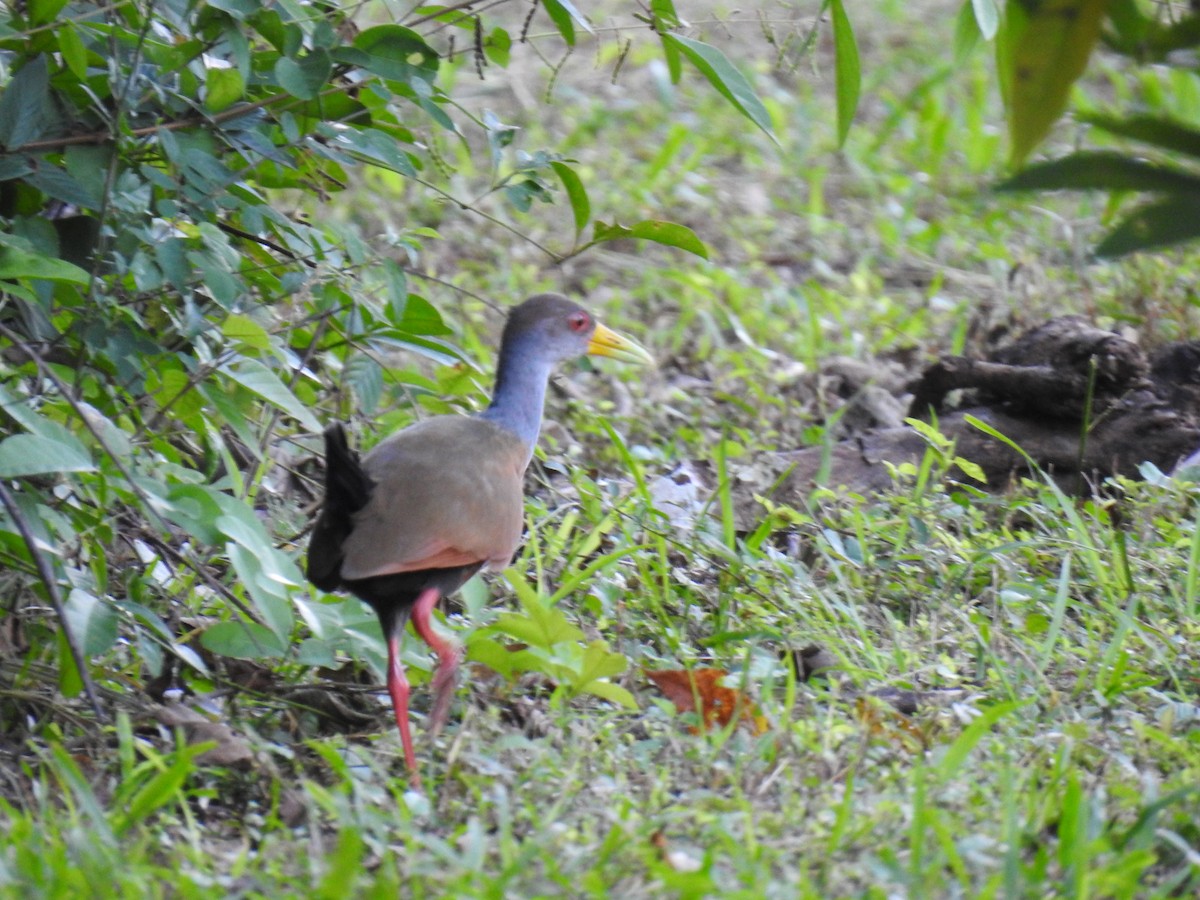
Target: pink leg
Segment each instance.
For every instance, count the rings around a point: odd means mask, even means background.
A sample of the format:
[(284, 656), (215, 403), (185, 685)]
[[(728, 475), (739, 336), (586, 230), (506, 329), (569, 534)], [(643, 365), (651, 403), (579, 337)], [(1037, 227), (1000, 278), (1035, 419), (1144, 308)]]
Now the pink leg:
[(433, 588), (428, 588), (420, 594), (413, 608), (411, 616), (415, 631), (438, 655), (438, 664), (433, 681), (434, 701), (429, 727), (430, 734), (437, 734), (445, 724), (455, 687), (457, 669), (463, 657), (463, 649), (456, 641), (439, 636), (433, 628), (431, 618), (432, 611), (439, 597), (439, 592)]
[(420, 782), (410, 729), (408, 703), (410, 689), (400, 657), (400, 633), (388, 635), (387, 641), (389, 661), (387, 683), (389, 692), (393, 702), (395, 715), (400, 734), (407, 767), (410, 774), (410, 783), (415, 787), (420, 788)]

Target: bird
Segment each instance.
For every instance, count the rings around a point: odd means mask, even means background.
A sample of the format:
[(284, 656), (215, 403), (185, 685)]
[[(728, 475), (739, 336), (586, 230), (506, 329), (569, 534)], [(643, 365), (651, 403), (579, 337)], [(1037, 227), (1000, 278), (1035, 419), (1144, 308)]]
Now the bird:
[(452, 594), (481, 569), (499, 570), (510, 564), (522, 538), (524, 515), (523, 478), (539, 436), (547, 385), (555, 364), (587, 354), (652, 366), (653, 358), (638, 343), (602, 325), (584, 308), (561, 294), (545, 293), (531, 297), (510, 310), (501, 337), (495, 383), (489, 406), (475, 415), (439, 415), (419, 421), (386, 438), (362, 458), (349, 446), (343, 426), (338, 422), (325, 429), (325, 495), (308, 546), (306, 577), (323, 592), (344, 590), (366, 602), (377, 614), (387, 645), (388, 664), (386, 678), (411, 784), (421, 786), (409, 723), (409, 685), (400, 656), (401, 639), (408, 620), (437, 657), (428, 732), (435, 735), (445, 724), (463, 655), (462, 645), (434, 630), (431, 615), (440, 598)]

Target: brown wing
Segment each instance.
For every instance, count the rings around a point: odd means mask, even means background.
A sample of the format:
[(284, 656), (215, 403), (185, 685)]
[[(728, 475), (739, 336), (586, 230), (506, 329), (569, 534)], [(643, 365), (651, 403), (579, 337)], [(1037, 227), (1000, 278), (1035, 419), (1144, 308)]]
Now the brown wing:
[(511, 433), (485, 420), (445, 415), (420, 422), (379, 444), (362, 463), (375, 485), (369, 503), (353, 517), (353, 530), (343, 545), (342, 579), (353, 580), (410, 571), (485, 563), (495, 566), (507, 565), (520, 542), (523, 520), (523, 475), (528, 449)]

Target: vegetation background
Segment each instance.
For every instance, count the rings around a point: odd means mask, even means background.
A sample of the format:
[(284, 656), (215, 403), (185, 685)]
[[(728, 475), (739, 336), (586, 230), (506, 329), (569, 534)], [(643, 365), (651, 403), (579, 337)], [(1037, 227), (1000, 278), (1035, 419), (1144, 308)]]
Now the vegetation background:
[[(1097, 260), (1192, 237), (1200, 100), (1192, 59), (1197, 19), (1184, 4), (945, 2), (573, 5), (565, 0), (422, 7), (243, 0), (82, 3), (14, 3), (0, 18), (0, 215), (0, 421), (0, 596), (0, 892), (13, 896), (1072, 896), (1189, 896), (1200, 882), (1198, 671), (1200, 556), (1194, 483), (1150, 470), (1109, 499), (1076, 500), (1039, 478), (993, 496), (954, 483), (955, 453), (933, 434), (922, 466), (897, 468), (895, 492), (870, 499), (830, 488), (796, 510), (756, 504), (765, 453), (831, 442), (862, 426), (862, 395), (845, 374), (856, 363), (898, 391), (933, 353), (979, 350), (999, 331), (1078, 311), (1155, 344), (1195, 333), (1196, 257), (1189, 249)], [(545, 288), (567, 291), (646, 344), (662, 364), (650, 375), (576, 368), (558, 378), (530, 487), (527, 545), (503, 578), (469, 584), (444, 624), (465, 639), (474, 668), (447, 735), (418, 741), (428, 794), (410, 792), (378, 687), (383, 649), (373, 617), (357, 600), (310, 593), (297, 568), (318, 493), (320, 425), (347, 419), (365, 445), (423, 415), (480, 408), (504, 306)], [(662, 696), (644, 672), (720, 668), (756, 714), (712, 729)], [(1110, 193), (1026, 194), (991, 190), (1033, 154), (1009, 188), (1104, 188)], [(414, 642), (409, 669), (429, 669)]]

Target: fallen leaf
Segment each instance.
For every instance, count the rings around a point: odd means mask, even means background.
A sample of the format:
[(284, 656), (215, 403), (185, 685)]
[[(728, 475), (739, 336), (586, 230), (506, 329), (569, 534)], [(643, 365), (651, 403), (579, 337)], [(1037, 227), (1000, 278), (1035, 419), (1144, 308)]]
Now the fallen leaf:
[(703, 865), (703, 861), (681, 849), (672, 849), (669, 845), (668, 841), (662, 830), (657, 830), (650, 838), (651, 845), (657, 850), (662, 861), (675, 871), (683, 873), (693, 873), (699, 871)]
[(210, 720), (199, 712), (178, 703), (155, 705), (151, 710), (158, 722), (170, 728), (182, 727), (188, 744), (214, 742), (215, 746), (196, 757), (195, 762), (200, 765), (224, 766), (244, 770), (252, 769), (254, 762), (254, 755), (250, 743), (223, 723)]
[(702, 720), (703, 727), (692, 726), (689, 730), (693, 733), (710, 729), (715, 725), (724, 729), (737, 715), (739, 724), (744, 725), (754, 734), (763, 734), (767, 729), (766, 719), (758, 711), (753, 701), (740, 691), (720, 683), (727, 674), (724, 670), (707, 668), (691, 670), (645, 670), (646, 674), (681, 713), (696, 712)]
[(860, 696), (857, 700), (855, 706), (856, 715), (865, 726), (872, 737), (879, 738), (898, 744), (913, 752), (928, 749), (929, 740), (925, 732), (906, 715), (894, 708), (885, 701), (869, 696)]

